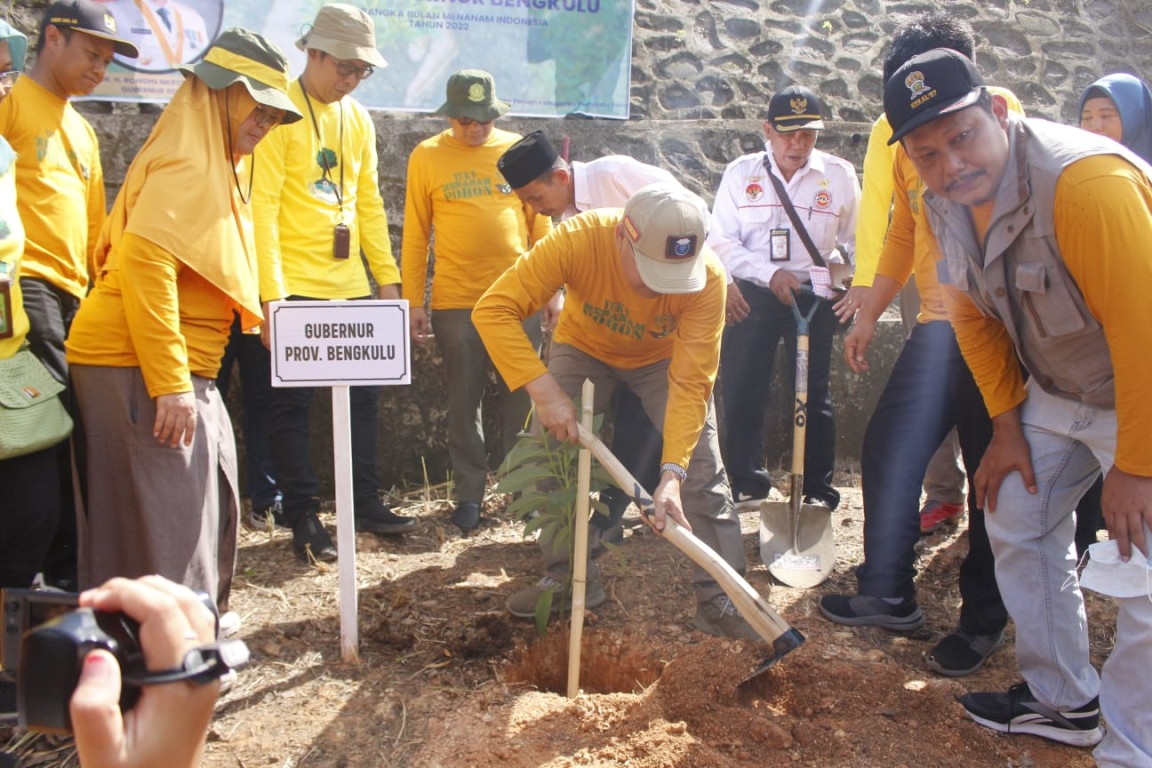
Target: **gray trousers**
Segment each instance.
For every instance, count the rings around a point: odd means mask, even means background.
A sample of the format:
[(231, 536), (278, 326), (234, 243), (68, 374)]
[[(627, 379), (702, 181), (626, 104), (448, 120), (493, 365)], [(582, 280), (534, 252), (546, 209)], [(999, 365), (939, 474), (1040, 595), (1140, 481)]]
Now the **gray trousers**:
[[(733, 508), (727, 477), (721, 460), (714, 405), (709, 397), (707, 413), (701, 434), (690, 458), (687, 481), (682, 485), (681, 494), (685, 515), (695, 536), (715, 551), (740, 574), (747, 570), (739, 519)], [(585, 379), (591, 379), (595, 386), (594, 409), (596, 413), (604, 413), (617, 386), (624, 383), (638, 397), (653, 425), (662, 433), (668, 393), (668, 360), (637, 369), (623, 369), (610, 366), (567, 344), (554, 344), (547, 366), (563, 390), (571, 397), (578, 398)], [(571, 555), (570, 546), (560, 550), (542, 537), (540, 542), (549, 577), (565, 582), (569, 575)], [(694, 565), (692, 581), (698, 602), (704, 602), (724, 592), (704, 569)]]
[(79, 578), (81, 588), (95, 587), (112, 576), (137, 577), (156, 573), (212, 596), (222, 612), (226, 609), (237, 553), (238, 490), (236, 449), (229, 415), (212, 379), (192, 376), (197, 410), (196, 429), (191, 447), (160, 445), (152, 434), (156, 414), (155, 401), (148, 394), (140, 369), (78, 365), (70, 366), (80, 415), (77, 471), (82, 479), (77, 489), (77, 517), (79, 533)]
[(1032, 379), (1027, 386), (1028, 396), (1021, 408), (1021, 420), (1031, 453), (1038, 494), (1027, 493), (1019, 473), (1008, 474), (1000, 488), (996, 512), (985, 516), (995, 559), (996, 575), (1006, 607), (1016, 625), (1016, 652), (1019, 669), (1038, 701), (1059, 711), (1079, 707), (1098, 695), (1108, 730), (1094, 754), (1100, 766), (1132, 768), (1152, 767), (1152, 717), (1147, 676), (1152, 667), (1152, 600), (1146, 595), (1117, 598), (1116, 640), (1099, 676), (1090, 663), (1086, 612), (1077, 580), (1073, 509), (1097, 476), (1112, 467), (1117, 431), (1116, 411), (1087, 405), (1045, 393)]
[[(485, 347), (471, 320), (471, 309), (454, 310), (436, 310), (431, 313), (432, 327), (444, 362), (448, 405), (448, 450), (453, 473), (454, 495), (457, 502), (482, 502), (489, 470), (482, 423), (481, 405), (492, 363)], [(518, 433), (524, 429), (531, 406), (530, 398), (523, 388), (512, 393), (502, 381), (499, 387), (499, 403), (503, 426), (503, 446), (506, 453), (515, 443)], [(534, 314), (522, 326), (535, 346), (539, 346), (542, 335), (539, 316)]]

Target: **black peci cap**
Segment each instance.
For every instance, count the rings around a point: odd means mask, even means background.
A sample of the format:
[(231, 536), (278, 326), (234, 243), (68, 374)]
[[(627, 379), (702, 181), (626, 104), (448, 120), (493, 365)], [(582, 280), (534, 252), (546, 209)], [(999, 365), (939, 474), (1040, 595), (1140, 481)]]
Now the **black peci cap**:
[(525, 136), (506, 150), (496, 163), (498, 168), (512, 189), (519, 189), (538, 178), (549, 170), (559, 156), (542, 131), (535, 131)]

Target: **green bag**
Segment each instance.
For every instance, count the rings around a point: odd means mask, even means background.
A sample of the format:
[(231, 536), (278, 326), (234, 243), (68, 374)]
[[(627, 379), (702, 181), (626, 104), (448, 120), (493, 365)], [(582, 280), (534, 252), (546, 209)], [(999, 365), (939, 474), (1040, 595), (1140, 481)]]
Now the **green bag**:
[(0, 461), (39, 451), (60, 443), (71, 434), (73, 423), (60, 397), (65, 387), (53, 377), (36, 356), (26, 346), (11, 357), (0, 361)]

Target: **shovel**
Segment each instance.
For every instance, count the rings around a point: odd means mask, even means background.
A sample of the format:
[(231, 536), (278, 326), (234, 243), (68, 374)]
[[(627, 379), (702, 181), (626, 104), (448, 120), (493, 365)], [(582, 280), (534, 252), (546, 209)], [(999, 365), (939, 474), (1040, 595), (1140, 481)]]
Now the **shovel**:
[[(665, 527), (661, 535), (713, 577), (745, 619), (765, 641), (773, 645), (773, 653), (762, 661), (750, 676), (744, 679), (741, 684), (752, 680), (805, 641), (804, 636), (790, 625), (772, 609), (748, 582), (715, 552), (673, 519), (667, 517)], [(652, 498), (624, 466), (594, 434), (581, 425), (579, 429), (580, 443), (591, 452), (622, 490), (629, 494), (641, 509), (643, 519), (650, 524), (654, 504)]]
[(813, 295), (811, 307), (805, 315), (800, 313), (797, 296), (793, 296), (792, 310), (797, 322), (794, 427), (790, 495), (789, 502), (763, 502), (761, 506), (760, 547), (761, 558), (775, 578), (785, 585), (800, 588), (810, 588), (825, 582), (835, 566), (835, 549), (831, 519), (831, 509), (826, 506), (802, 503), (807, 414), (807, 401), (810, 322), (820, 304), (820, 298)]

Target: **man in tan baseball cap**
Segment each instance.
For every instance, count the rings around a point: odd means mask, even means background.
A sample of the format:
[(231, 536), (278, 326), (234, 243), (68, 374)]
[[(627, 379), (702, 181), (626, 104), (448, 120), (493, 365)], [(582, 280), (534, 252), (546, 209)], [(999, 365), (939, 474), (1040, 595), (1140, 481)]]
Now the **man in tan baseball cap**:
[[(636, 192), (622, 209), (593, 209), (573, 217), (527, 252), (488, 289), (472, 312), (473, 321), (505, 383), (514, 390), (524, 386), (535, 405), (536, 424), (558, 440), (577, 441), (578, 429), (574, 402), (586, 377), (595, 383), (595, 408), (602, 412), (620, 383), (633, 390), (664, 439), (659, 482), (653, 493), (656, 528), (663, 529), (668, 515), (691, 530), (739, 573), (746, 568), (739, 521), (735, 513), (720, 456), (712, 394), (719, 360), (727, 278), (717, 256), (705, 245), (709, 218), (705, 202), (676, 184), (652, 184)], [(551, 591), (554, 611), (570, 605), (570, 549), (546, 534), (539, 539), (547, 564), (544, 578), (509, 597), (508, 608), (514, 615), (533, 618), (538, 602)], [(698, 605), (693, 626), (706, 634), (749, 639), (759, 638), (708, 574), (698, 567), (691, 577)], [(541, 362), (520, 323), (546, 303), (561, 286), (566, 286), (567, 298), (554, 334), (548, 363)], [(585, 605), (592, 608), (606, 600), (598, 567), (589, 567)]]
[[(290, 85), (287, 93), (304, 119), (271, 133), (259, 147), (263, 167), (276, 170), (255, 177), (252, 202), (260, 276), (260, 292), (268, 316), (267, 302), (288, 298), (311, 299), (399, 299), (400, 275), (391, 250), (387, 219), (378, 185), (378, 162), (375, 127), (367, 110), (350, 95), (361, 82), (387, 63), (377, 50), (373, 19), (360, 8), (338, 3), (323, 7), (295, 44), (308, 55), (302, 76)], [(268, 418), (271, 460), (283, 500), (252, 519), (255, 528), (272, 522), (292, 529), (295, 553), (303, 560), (334, 560), (338, 556), (330, 536), (318, 519), (320, 486), (310, 463), (309, 417), (314, 390), (310, 388), (272, 389)], [(353, 489), (356, 530), (393, 535), (413, 530), (415, 521), (397, 515), (379, 499), (380, 482), (376, 460), (380, 387), (354, 387), (351, 392)], [(262, 365), (269, 365), (267, 350), (255, 349)], [(373, 292), (364, 267), (365, 260), (377, 287)]]

